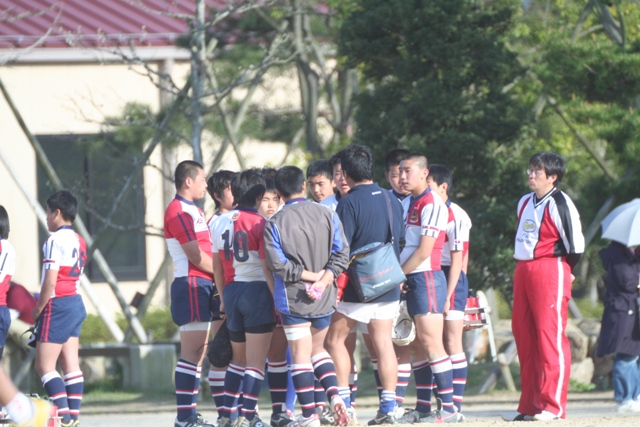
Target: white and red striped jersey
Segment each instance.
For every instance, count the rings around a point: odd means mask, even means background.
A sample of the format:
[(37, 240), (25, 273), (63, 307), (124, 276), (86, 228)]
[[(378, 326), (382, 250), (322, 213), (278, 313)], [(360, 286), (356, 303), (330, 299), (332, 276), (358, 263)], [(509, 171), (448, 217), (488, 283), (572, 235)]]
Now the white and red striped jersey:
[(412, 195), (406, 223), (406, 231), (405, 236), (406, 244), (400, 255), (400, 263), (403, 264), (419, 246), (422, 236), (429, 236), (437, 239), (430, 256), (425, 260), (415, 269), (411, 273), (426, 271), (430, 271), (441, 270), (441, 265), (442, 249), (444, 245), (448, 216), (448, 211), (447, 207), (440, 196), (429, 189), (414, 199)]
[(0, 239), (0, 306), (6, 305), (6, 298), (12, 276), (15, 274), (16, 258), (16, 254), (15, 249), (11, 243), (7, 240)]
[(218, 252), (224, 268), (225, 284), (235, 281), (245, 282), (252, 281), (265, 281), (261, 260), (265, 259), (263, 235), (266, 221), (255, 209), (240, 207), (235, 210), (226, 213), (220, 216), (215, 223), (212, 232), (213, 250)]
[(235, 211), (233, 211), (222, 214), (217, 213), (209, 219), (208, 226), (210, 231), (212, 246), (212, 253), (219, 253), (221, 263), (222, 263), (224, 275), (224, 283), (225, 285), (234, 280), (235, 274), (233, 263), (233, 248), (231, 244), (228, 252), (220, 251), (218, 249), (219, 244), (224, 246), (224, 242), (220, 240), (222, 235), (225, 231), (228, 224), (227, 219), (221, 220), (224, 216)]
[(518, 224), (515, 242), (514, 258), (518, 260), (530, 260), (548, 257), (559, 257), (571, 254), (581, 254), (584, 250), (585, 244), (582, 232), (579, 214), (570, 198), (559, 189), (555, 188), (538, 201), (535, 193), (531, 193), (521, 198), (518, 205)]
[(74, 231), (70, 225), (66, 225), (61, 227), (46, 240), (43, 247), (43, 256), (44, 254), (41, 286), (45, 279), (45, 274), (47, 270), (57, 270), (57, 281), (51, 298), (76, 295), (78, 290), (79, 280), (84, 268), (87, 259), (86, 244), (83, 238)]
[(441, 264), (447, 266), (451, 266), (451, 251), (462, 251), (463, 260), (469, 249), (469, 232), (472, 225), (469, 217), (465, 211), (458, 205), (449, 200), (445, 203), (448, 207), (448, 221), (445, 240), (442, 253), (442, 259)]
[(174, 277), (201, 277), (207, 279), (212, 280), (212, 274), (201, 270), (189, 261), (187, 256), (181, 246), (192, 241), (197, 241), (199, 246), (203, 252), (212, 255), (211, 239), (203, 211), (194, 203), (176, 194), (174, 199), (168, 206), (165, 212), (164, 223), (164, 233), (168, 250), (172, 257), (174, 264)]

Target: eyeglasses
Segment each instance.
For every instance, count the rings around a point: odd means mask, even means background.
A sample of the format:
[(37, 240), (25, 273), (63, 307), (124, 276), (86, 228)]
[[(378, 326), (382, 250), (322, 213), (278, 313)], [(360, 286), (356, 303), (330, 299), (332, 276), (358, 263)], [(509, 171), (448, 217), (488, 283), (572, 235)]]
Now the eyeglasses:
[(532, 174), (536, 176), (537, 177), (541, 176), (541, 175), (546, 172), (542, 169), (537, 169), (539, 170), (533, 169), (527, 169), (526, 172), (528, 176), (532, 175)]

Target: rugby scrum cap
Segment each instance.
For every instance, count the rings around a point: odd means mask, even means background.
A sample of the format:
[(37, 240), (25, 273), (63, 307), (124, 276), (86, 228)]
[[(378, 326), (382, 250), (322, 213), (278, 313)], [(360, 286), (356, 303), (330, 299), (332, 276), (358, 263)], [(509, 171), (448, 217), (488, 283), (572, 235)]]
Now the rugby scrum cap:
[(394, 321), (394, 325), (392, 333), (392, 341), (398, 346), (405, 346), (410, 344), (414, 339), (416, 334), (414, 322), (412, 320), (407, 310), (406, 301), (402, 301), (399, 305)]

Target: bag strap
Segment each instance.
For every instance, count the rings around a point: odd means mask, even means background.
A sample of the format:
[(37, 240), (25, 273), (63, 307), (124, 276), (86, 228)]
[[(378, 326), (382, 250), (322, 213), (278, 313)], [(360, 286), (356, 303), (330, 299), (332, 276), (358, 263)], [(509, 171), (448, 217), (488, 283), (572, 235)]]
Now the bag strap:
[(383, 194), (386, 200), (386, 203), (388, 212), (389, 230), (391, 238), (391, 239), (390, 243), (393, 244), (394, 242), (393, 230), (392, 226), (393, 212), (392, 213), (390, 198), (388, 193), (389, 193), (386, 189), (382, 189)]

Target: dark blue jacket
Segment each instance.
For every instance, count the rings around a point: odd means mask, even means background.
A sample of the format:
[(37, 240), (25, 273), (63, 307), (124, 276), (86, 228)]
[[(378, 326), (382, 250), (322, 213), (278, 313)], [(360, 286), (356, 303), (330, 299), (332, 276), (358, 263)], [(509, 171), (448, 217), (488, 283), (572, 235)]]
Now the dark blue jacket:
[(640, 355), (640, 330), (638, 322), (638, 306), (636, 300), (639, 296), (638, 287), (640, 280), (640, 259), (636, 256), (625, 246), (617, 242), (612, 242), (609, 246), (599, 252), (603, 265), (607, 271), (606, 280), (605, 308), (603, 315), (597, 355), (601, 356), (612, 353), (622, 353), (632, 355)]
[[(393, 217), (391, 232), (390, 228), (387, 204), (383, 192), (388, 194), (388, 190), (382, 188), (376, 183), (364, 184), (354, 186), (346, 197), (342, 198), (338, 204), (336, 211), (342, 222), (344, 233), (349, 244), (351, 253), (371, 243), (378, 242), (389, 242), (393, 236), (394, 249), (398, 258), (400, 253), (399, 241), (404, 239), (405, 229), (403, 219), (403, 211), (402, 206), (396, 197), (389, 197)], [(400, 291), (398, 287), (370, 302), (398, 301), (400, 297)], [(348, 302), (360, 302), (355, 290), (350, 283), (345, 289), (343, 301)]]

